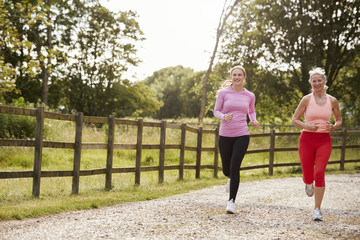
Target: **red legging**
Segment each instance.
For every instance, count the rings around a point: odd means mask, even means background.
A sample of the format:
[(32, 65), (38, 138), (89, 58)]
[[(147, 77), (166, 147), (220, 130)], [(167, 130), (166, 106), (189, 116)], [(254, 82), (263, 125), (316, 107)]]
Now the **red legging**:
[(300, 136), (299, 143), (299, 155), (301, 163), (302, 170), (303, 176), (303, 180), (305, 184), (312, 184), (315, 180), (315, 187), (325, 187), (325, 171), (332, 149), (332, 142), (331, 137), (329, 133), (323, 133), (309, 132), (303, 131)]

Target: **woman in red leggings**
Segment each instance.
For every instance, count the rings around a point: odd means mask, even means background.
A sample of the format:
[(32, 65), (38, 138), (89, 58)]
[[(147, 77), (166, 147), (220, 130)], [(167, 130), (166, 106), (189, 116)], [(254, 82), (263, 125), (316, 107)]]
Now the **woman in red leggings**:
[[(309, 73), (310, 77), (309, 80), (313, 92), (303, 97), (294, 114), (292, 120), (293, 125), (303, 130), (300, 136), (299, 143), (299, 154), (305, 186), (306, 194), (311, 197), (315, 192), (315, 207), (313, 217), (313, 221), (323, 221), (320, 209), (325, 190), (325, 171), (332, 149), (332, 144), (330, 131), (337, 129), (342, 125), (342, 120), (338, 102), (336, 98), (327, 94), (326, 78), (325, 71), (320, 68), (314, 68)], [(335, 124), (330, 123), (330, 119), (332, 112), (335, 118)], [(300, 121), (304, 114), (305, 122)]]

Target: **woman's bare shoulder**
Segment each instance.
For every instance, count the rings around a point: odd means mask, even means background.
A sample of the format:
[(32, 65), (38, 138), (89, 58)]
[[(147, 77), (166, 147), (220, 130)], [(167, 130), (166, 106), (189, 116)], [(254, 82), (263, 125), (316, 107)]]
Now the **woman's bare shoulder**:
[(311, 95), (311, 93), (309, 94), (304, 96), (301, 101), (302, 103), (307, 105), (309, 103)]
[(330, 99), (330, 101), (333, 106), (338, 104), (338, 99), (337, 101), (336, 97), (332, 96), (328, 94), (328, 95)]

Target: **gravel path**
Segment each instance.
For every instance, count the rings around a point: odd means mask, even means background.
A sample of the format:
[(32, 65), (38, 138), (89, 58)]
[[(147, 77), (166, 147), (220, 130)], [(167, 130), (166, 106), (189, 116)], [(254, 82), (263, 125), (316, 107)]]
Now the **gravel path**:
[(0, 239), (125, 239), (360, 239), (360, 174), (329, 175), (325, 176), (327, 185), (322, 207), (324, 222), (312, 222), (313, 197), (307, 197), (301, 178), (275, 179), (251, 182), (241, 183), (236, 204), (237, 212), (233, 215), (225, 213), (227, 195), (224, 190), (224, 186), (217, 186), (187, 193), (150, 201), (129, 203), (98, 209), (70, 212), (33, 219), (0, 222)]

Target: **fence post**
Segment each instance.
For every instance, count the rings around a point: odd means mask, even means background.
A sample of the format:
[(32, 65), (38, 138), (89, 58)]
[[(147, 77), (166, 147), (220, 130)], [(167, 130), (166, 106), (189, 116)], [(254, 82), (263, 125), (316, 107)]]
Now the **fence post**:
[(218, 176), (218, 164), (219, 148), (219, 144), (218, 146), (219, 138), (219, 125), (218, 125), (215, 130), (215, 143), (214, 147), (215, 145), (214, 158), (214, 178), (217, 178)]
[(345, 159), (346, 145), (347, 131), (348, 130), (344, 129), (342, 131), (342, 144), (341, 153), (340, 166), (340, 170), (343, 171), (344, 169)]
[(72, 194), (78, 194), (79, 192), (79, 187), (80, 167), (81, 154), (82, 144), (82, 136), (83, 116), (83, 112), (78, 112), (76, 118), (76, 130), (75, 135), (74, 154), (73, 174), (72, 189)]
[(105, 190), (109, 190), (113, 187), (111, 187), (112, 183), (112, 175), (113, 157), (114, 137), (115, 122), (115, 118), (114, 115), (110, 115), (108, 119), (108, 135), (107, 154), (106, 174)]
[(159, 183), (163, 183), (164, 179), (164, 171), (165, 153), (165, 148), (166, 130), (166, 122), (167, 121), (163, 120), (161, 122), (160, 142), (160, 146), (159, 163), (159, 172), (158, 181)]
[(43, 107), (39, 107), (36, 111), (36, 129), (35, 144), (34, 163), (33, 180), (33, 184), (32, 195), (35, 197), (39, 197), (40, 193), (41, 168), (42, 156), (43, 135), (44, 117), (44, 109)]
[(273, 129), (271, 129), (270, 134), (270, 144), (269, 161), (269, 175), (273, 175), (273, 171), (274, 157), (275, 140), (275, 130)]
[(197, 147), (196, 165), (196, 179), (199, 179), (200, 177), (200, 172), (201, 160), (201, 156), (202, 140), (202, 132), (203, 128), (201, 127), (199, 127), (198, 130)]
[(180, 155), (179, 172), (179, 179), (182, 180), (183, 180), (184, 166), (184, 161), (185, 149), (186, 131), (186, 125), (184, 122), (181, 126), (181, 138)]
[(143, 119), (138, 119), (138, 124), (137, 138), (136, 155), (136, 159), (135, 178), (135, 185), (140, 185), (141, 164), (142, 152), (142, 144), (143, 126)]

